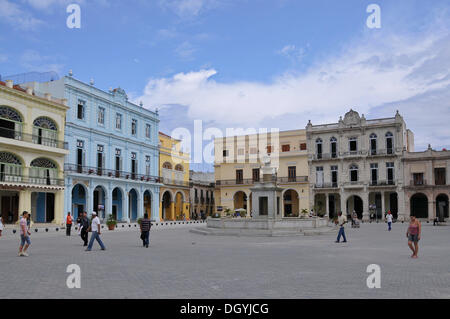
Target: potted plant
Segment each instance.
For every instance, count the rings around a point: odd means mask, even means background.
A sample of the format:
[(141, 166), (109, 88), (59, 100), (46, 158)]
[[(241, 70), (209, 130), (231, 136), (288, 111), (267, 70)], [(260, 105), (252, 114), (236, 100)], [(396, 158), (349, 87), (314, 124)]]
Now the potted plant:
[(107, 220), (106, 223), (108, 227), (109, 230), (114, 230), (115, 226), (117, 225), (117, 221), (115, 220), (113, 215), (109, 215)]
[(305, 208), (301, 210), (301, 212), (302, 218), (306, 218), (308, 215), (309, 214), (307, 209)]

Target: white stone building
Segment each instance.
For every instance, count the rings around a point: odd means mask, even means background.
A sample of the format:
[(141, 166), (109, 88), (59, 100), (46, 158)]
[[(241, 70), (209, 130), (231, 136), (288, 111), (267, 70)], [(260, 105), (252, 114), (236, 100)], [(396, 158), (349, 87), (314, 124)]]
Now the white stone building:
[(394, 117), (368, 120), (364, 116), (360, 116), (356, 111), (351, 110), (337, 123), (313, 125), (310, 121), (306, 127), (309, 170), (310, 192), (310, 205), (317, 213), (326, 215), (332, 218), (340, 211), (347, 215), (355, 211), (360, 219), (367, 221), (371, 215), (381, 219), (386, 211), (391, 210), (395, 218), (405, 220), (407, 215), (404, 198), (402, 156), (405, 152), (414, 152), (414, 138), (412, 132), (406, 128), (406, 124), (401, 115), (397, 112)]

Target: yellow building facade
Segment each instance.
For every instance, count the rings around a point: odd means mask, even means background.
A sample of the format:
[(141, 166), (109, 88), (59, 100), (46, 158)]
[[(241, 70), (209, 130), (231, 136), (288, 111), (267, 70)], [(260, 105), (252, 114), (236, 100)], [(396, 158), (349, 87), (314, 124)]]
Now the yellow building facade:
[(165, 221), (170, 220), (180, 220), (189, 219), (190, 204), (189, 199), (189, 169), (190, 155), (181, 151), (181, 141), (163, 133), (159, 132), (159, 161), (160, 181), (162, 185), (160, 188), (160, 219)]
[(227, 210), (245, 210), (248, 217), (252, 211), (252, 194), (251, 189), (262, 177), (260, 170), (263, 157), (268, 155), (271, 159), (271, 167), (276, 168), (278, 186), (283, 188), (281, 210), (283, 217), (297, 217), (304, 209), (309, 210), (308, 158), (307, 150), (306, 133), (304, 129), (260, 134), (253, 134), (215, 139), (215, 176), (216, 188), (215, 192), (216, 206), (216, 212), (223, 214)]
[(48, 94), (43, 95), (30, 89), (14, 85), (12, 81), (0, 82), (0, 213), (5, 223), (16, 223), (24, 210), (31, 213), (32, 222), (62, 224), (64, 214), (64, 158), (69, 153), (64, 139), (65, 116), (68, 109), (66, 101), (53, 98)]

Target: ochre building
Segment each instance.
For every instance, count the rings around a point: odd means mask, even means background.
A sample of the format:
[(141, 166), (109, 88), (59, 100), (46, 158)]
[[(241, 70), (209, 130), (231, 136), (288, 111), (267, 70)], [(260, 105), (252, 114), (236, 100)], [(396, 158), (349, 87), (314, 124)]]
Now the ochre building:
[(181, 141), (163, 133), (159, 131), (159, 159), (160, 181), (162, 185), (160, 189), (160, 219), (164, 221), (171, 220), (188, 220), (190, 208), (189, 197), (189, 166), (190, 156), (181, 150)]

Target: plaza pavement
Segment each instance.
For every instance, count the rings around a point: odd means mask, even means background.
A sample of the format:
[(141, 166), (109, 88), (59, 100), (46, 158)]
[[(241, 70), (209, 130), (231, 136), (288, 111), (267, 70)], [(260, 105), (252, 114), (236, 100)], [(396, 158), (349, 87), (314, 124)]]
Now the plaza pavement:
[[(335, 234), (315, 236), (281, 237), (238, 237), (204, 236), (188, 232), (191, 227), (204, 227), (204, 225), (190, 225), (183, 227), (151, 230), (149, 249), (143, 248), (137, 230), (103, 232), (102, 238), (108, 250), (102, 252), (96, 242), (92, 252), (85, 252), (77, 235), (67, 238), (63, 233), (33, 234), (29, 257), (17, 257), (18, 236), (0, 237), (0, 298), (223, 298), (450, 298), (450, 226), (433, 227), (429, 224), (424, 224), (418, 259), (411, 259), (405, 235), (407, 224), (394, 224), (391, 233), (386, 230), (386, 223), (375, 224), (362, 224), (361, 229), (346, 229), (349, 242), (345, 244), (335, 244)], [(81, 268), (81, 289), (69, 289), (66, 285), (66, 267), (70, 264), (78, 264)], [(373, 263), (381, 266), (381, 289), (368, 289), (366, 283), (368, 265)]]

